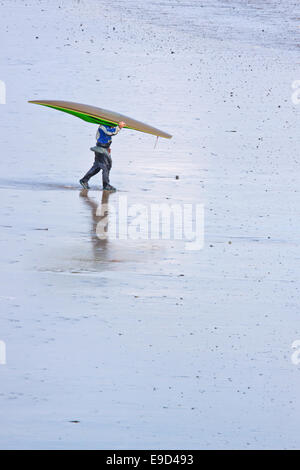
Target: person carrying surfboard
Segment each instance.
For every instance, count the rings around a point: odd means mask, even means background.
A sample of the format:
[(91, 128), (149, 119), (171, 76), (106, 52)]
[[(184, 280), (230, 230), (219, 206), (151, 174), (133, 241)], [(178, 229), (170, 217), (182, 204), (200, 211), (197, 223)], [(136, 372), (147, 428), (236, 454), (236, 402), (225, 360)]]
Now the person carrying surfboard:
[(102, 169), (103, 190), (108, 191), (115, 191), (116, 189), (110, 183), (109, 178), (109, 174), (112, 166), (111, 151), (110, 146), (112, 142), (112, 136), (116, 135), (126, 124), (122, 121), (118, 123), (118, 126), (114, 127), (107, 125), (100, 125), (97, 132), (96, 137), (97, 141), (96, 146), (90, 149), (95, 152), (95, 158), (93, 166), (90, 169), (83, 177), (79, 182), (84, 189), (89, 189), (89, 185), (88, 183), (90, 178), (95, 175)]

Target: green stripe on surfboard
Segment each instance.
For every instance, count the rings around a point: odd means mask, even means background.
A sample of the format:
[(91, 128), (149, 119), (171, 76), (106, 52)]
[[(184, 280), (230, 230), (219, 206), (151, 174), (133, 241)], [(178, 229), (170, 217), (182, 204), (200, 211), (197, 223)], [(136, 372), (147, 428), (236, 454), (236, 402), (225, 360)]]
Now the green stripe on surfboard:
[(70, 109), (67, 109), (57, 106), (50, 105), (42, 103), (36, 103), (34, 104), (39, 104), (43, 106), (55, 109), (75, 116), (87, 122), (98, 124), (109, 125), (114, 124), (116, 126), (117, 122), (108, 121), (95, 116), (94, 116), (84, 113)]

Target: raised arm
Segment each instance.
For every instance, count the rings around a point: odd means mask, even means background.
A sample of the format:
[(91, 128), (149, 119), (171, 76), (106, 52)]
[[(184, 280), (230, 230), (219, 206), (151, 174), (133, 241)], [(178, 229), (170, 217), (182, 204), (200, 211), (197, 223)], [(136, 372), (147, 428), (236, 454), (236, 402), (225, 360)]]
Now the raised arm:
[(110, 130), (109, 130), (104, 126), (101, 125), (99, 126), (102, 131), (107, 135), (112, 136), (117, 134), (125, 125), (126, 124), (122, 121), (117, 124), (119, 125), (115, 127)]

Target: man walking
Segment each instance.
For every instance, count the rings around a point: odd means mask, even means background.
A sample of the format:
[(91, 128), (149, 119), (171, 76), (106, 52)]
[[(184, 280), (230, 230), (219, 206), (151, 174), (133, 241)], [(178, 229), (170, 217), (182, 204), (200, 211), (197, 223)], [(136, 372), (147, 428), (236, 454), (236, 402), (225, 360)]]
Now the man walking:
[(118, 126), (114, 127), (107, 125), (100, 125), (98, 129), (96, 137), (97, 141), (96, 146), (91, 148), (95, 153), (95, 158), (93, 166), (90, 169), (79, 182), (84, 189), (89, 189), (89, 185), (88, 183), (90, 178), (95, 175), (102, 169), (103, 190), (108, 191), (117, 191), (111, 184), (110, 186), (109, 175), (112, 166), (111, 151), (110, 146), (112, 142), (112, 136), (116, 135), (126, 124), (122, 121), (118, 123)]

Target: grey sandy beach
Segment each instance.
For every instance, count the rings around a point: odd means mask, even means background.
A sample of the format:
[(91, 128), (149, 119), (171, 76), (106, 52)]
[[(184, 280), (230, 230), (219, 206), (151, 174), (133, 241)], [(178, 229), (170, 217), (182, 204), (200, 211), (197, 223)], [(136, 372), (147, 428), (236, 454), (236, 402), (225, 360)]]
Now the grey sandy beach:
[[(299, 310), (299, 208), (300, 204), (299, 107), (292, 85), (299, 77), (299, 8), (295, 1), (186, 1), (133, 0), (109, 2), (88, 0), (74, 1), (0, 0), (0, 79), (6, 86), (6, 101), (0, 105), (0, 180), (1, 210), (0, 339), (6, 346), (6, 364), (0, 364), (0, 449), (299, 449), (300, 367), (291, 345), (300, 338)], [(118, 205), (119, 197), (126, 197), (129, 204), (204, 204), (204, 248), (188, 251), (183, 240), (125, 240), (96, 237), (102, 204)], [(102, 192), (100, 175), (93, 179), (91, 192), (82, 192), (77, 181), (92, 164), (96, 126), (59, 112), (27, 104), (30, 99), (61, 99), (91, 104), (124, 113), (171, 133), (172, 140), (160, 139), (154, 149), (155, 137), (126, 129), (113, 139), (111, 181), (120, 191), (109, 195)], [(106, 223), (113, 221), (108, 210)]]

